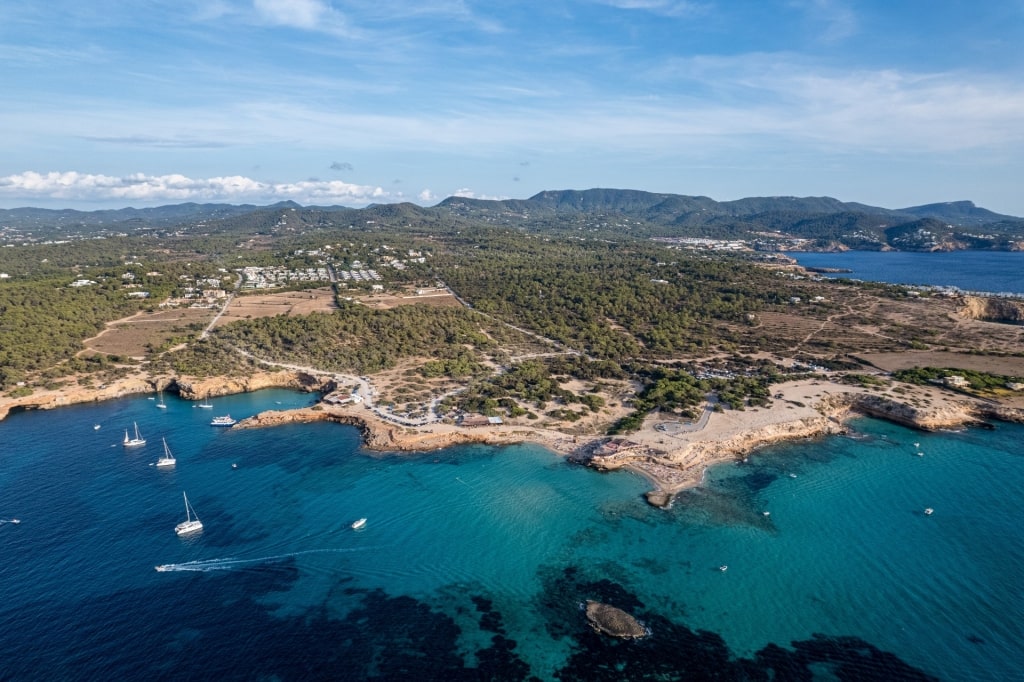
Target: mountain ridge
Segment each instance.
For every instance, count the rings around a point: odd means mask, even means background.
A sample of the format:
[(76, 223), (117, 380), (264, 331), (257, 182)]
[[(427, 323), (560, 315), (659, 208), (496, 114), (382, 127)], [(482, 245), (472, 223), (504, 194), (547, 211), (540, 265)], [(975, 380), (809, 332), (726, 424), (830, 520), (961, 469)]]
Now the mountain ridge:
[(408, 202), (373, 204), (360, 209), (341, 206), (304, 206), (288, 200), (264, 206), (189, 202), (141, 209), (129, 208), (88, 211), (34, 208), (0, 209), (0, 239), (31, 234), (32, 240), (55, 239), (70, 235), (82, 238), (175, 229), (179, 231), (266, 230), (283, 224), (296, 231), (309, 228), (366, 225), (401, 227), (416, 224), (458, 220), (537, 231), (550, 230), (628, 231), (636, 236), (726, 238), (759, 242), (761, 248), (772, 248), (771, 238), (785, 241), (789, 248), (935, 250), (980, 249), (1024, 250), (1024, 218), (999, 214), (963, 200), (891, 209), (828, 197), (762, 196), (719, 202), (709, 197), (608, 188), (545, 190), (525, 199), (481, 199), (452, 196), (429, 208)]

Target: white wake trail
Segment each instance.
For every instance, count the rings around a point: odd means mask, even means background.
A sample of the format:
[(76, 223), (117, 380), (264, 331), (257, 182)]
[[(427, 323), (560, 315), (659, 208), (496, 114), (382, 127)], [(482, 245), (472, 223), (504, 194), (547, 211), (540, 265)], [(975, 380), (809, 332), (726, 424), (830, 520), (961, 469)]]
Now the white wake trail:
[(379, 547), (361, 547), (359, 548), (338, 548), (305, 550), (277, 555), (247, 559), (231, 557), (210, 559), (159, 565), (154, 568), (159, 572), (175, 572), (188, 571), (195, 572), (228, 571), (255, 565), (270, 564), (305, 555), (317, 554), (346, 553), (379, 549)]

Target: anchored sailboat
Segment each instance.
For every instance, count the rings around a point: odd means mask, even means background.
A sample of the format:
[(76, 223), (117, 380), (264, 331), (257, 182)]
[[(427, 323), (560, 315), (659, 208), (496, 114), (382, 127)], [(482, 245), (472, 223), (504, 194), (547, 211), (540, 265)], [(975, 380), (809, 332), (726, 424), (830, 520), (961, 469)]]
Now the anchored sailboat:
[(159, 394), (159, 399), (156, 405), (156, 407), (161, 409), (165, 409), (168, 407), (165, 403), (163, 398), (162, 391), (160, 391)]
[(130, 438), (127, 428), (125, 431), (125, 435), (122, 443), (126, 447), (131, 447), (145, 445), (146, 441), (145, 439), (141, 437), (136, 422), (133, 422), (135, 435), (135, 438)]
[(176, 462), (176, 459), (169, 449), (165, 439), (162, 439), (164, 448), (164, 454), (157, 460), (156, 465), (158, 467), (168, 467), (175, 466)]
[(186, 521), (180, 523), (175, 526), (175, 533), (180, 536), (199, 531), (203, 529), (203, 525), (187, 500), (187, 495), (183, 492), (187, 518)]

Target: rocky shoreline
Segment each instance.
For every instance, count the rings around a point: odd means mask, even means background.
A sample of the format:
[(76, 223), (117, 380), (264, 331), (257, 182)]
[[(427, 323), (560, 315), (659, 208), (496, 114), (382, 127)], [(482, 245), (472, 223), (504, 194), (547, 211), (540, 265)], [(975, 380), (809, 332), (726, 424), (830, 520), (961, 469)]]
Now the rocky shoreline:
[[(421, 452), (465, 444), (509, 445), (526, 442), (535, 443), (604, 472), (625, 468), (647, 477), (653, 488), (646, 497), (652, 505), (667, 507), (677, 492), (700, 484), (708, 465), (743, 458), (755, 449), (771, 444), (843, 433), (847, 419), (857, 415), (867, 415), (925, 431), (990, 425), (990, 420), (1024, 422), (1024, 409), (968, 398), (930, 387), (919, 387), (910, 399), (825, 381), (804, 381), (779, 385), (772, 408), (714, 413), (703, 428), (669, 436), (657, 428), (660, 415), (652, 415), (638, 432), (623, 439), (609, 455), (601, 448), (611, 440), (607, 436), (577, 437), (555, 430), (516, 424), (494, 425), (482, 428), (467, 428), (444, 422), (411, 428), (383, 420), (360, 404), (330, 405), (323, 403), (299, 409), (266, 411), (240, 421), (232, 428), (265, 428), (286, 424), (326, 421), (359, 427), (366, 450), (387, 452)], [(103, 387), (44, 391), (26, 397), (0, 399), (0, 419), (19, 409), (51, 409), (77, 403), (101, 401), (162, 390), (179, 393), (183, 399), (197, 400), (274, 387), (308, 391), (330, 391), (336, 387), (332, 378), (295, 371), (255, 373), (246, 377), (223, 377), (206, 379), (130, 377)]]

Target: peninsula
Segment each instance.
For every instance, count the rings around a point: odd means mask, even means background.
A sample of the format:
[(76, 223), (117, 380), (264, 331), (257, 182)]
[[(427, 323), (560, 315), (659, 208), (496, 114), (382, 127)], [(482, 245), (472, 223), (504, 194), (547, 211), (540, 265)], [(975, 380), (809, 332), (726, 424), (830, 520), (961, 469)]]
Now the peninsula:
[[(826, 278), (769, 249), (793, 236), (779, 232), (767, 241), (725, 241), (651, 220), (637, 219), (665, 197), (595, 189), (581, 194), (546, 193), (521, 204), (450, 199), (433, 212), (405, 206), (328, 210), (271, 208), (142, 236), (107, 235), (75, 244), (23, 243), (0, 251), (0, 310), (0, 414), (160, 391), (196, 401), (274, 386), (317, 392), (322, 398), (313, 408), (253, 415), (233, 428), (252, 428), (299, 421), (329, 420), (361, 427), (368, 449), (421, 452), (460, 443), (536, 443), (602, 471), (627, 468), (651, 480), (650, 503), (665, 506), (680, 489), (699, 484), (707, 467), (775, 442), (843, 432), (852, 414), (870, 414), (921, 429), (949, 428), (1001, 419), (1020, 420), (1024, 406), (1024, 300)], [(562, 200), (575, 197), (592, 209), (566, 210)], [(789, 204), (821, 207), (833, 204), (809, 201)], [(1007, 249), (1016, 227), (1007, 222)], [(94, 265), (82, 266), (86, 247)]]

